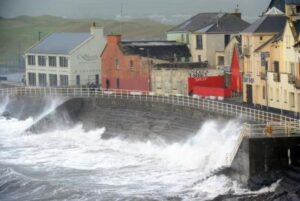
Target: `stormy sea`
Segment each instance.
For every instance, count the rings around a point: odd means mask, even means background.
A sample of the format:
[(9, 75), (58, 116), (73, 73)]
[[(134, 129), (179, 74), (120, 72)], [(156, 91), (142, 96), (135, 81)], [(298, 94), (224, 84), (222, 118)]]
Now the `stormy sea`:
[(45, 132), (32, 133), (28, 129), (40, 119), (55, 109), (55, 102), (35, 116), (29, 116), (21, 120), (6, 113), (10, 98), (1, 98), (0, 103), (0, 152), (0, 200), (10, 201), (17, 200), (27, 201), (32, 200), (97, 200), (110, 201), (114, 200), (123, 201), (150, 200), (211, 200), (219, 195), (231, 193), (236, 194), (263, 193), (275, 190), (276, 184), (253, 193), (237, 182), (222, 174), (212, 174), (213, 171), (226, 165), (226, 154), (231, 152), (239, 135), (241, 127), (239, 121), (231, 120), (220, 126), (217, 121), (209, 120), (199, 125), (199, 130), (181, 142), (170, 142), (157, 136), (142, 140), (128, 140), (121, 137), (121, 133), (111, 138), (102, 138), (107, 128), (103, 127), (86, 131), (80, 123), (64, 129), (52, 129)]

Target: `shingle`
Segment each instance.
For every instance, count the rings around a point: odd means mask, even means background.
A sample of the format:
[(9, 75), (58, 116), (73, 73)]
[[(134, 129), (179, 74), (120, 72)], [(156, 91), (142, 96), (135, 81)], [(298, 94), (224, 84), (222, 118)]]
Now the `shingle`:
[(226, 32), (230, 33), (239, 32), (243, 30), (249, 26), (250, 24), (247, 22), (232, 14), (226, 14), (218, 20), (218, 23), (214, 24), (211, 28), (206, 31), (206, 33), (226, 33)]
[(190, 51), (186, 45), (181, 43), (177, 43), (172, 41), (128, 41), (126, 42), (122, 42), (120, 47), (124, 54), (129, 55), (139, 55), (143, 57), (146, 57), (159, 59), (164, 60), (173, 61), (175, 57), (179, 59), (182, 58), (187, 58), (191, 57)]
[(27, 51), (27, 53), (40, 54), (68, 54), (82, 43), (87, 40), (91, 38), (93, 36), (89, 33), (53, 33), (47, 37), (42, 40), (33, 47)]
[(169, 30), (169, 32), (193, 32), (206, 27), (216, 22), (217, 16), (221, 17), (225, 13), (199, 13), (181, 24)]
[(249, 27), (242, 31), (244, 33), (278, 33), (283, 31), (287, 20), (288, 19), (286, 16), (282, 15), (266, 15), (257, 20), (251, 25)]

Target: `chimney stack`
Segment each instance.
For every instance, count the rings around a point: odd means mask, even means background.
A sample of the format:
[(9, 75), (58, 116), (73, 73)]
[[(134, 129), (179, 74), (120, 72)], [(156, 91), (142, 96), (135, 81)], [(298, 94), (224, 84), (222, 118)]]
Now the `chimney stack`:
[(107, 35), (107, 44), (119, 44), (121, 41), (121, 37), (122, 39), (121, 35), (117, 35), (111, 34), (109, 35)]

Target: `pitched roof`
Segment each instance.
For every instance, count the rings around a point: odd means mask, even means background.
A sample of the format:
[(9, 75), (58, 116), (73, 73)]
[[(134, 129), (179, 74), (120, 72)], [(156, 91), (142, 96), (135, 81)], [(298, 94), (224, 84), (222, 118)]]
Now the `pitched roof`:
[(221, 17), (225, 14), (223, 13), (211, 12), (213, 13), (200, 13), (192, 17), (186, 21), (173, 28), (168, 31), (171, 32), (181, 32), (179, 31), (186, 32), (193, 32), (202, 28), (204, 28), (212, 24), (216, 23), (216, 21), (217, 17)]
[(285, 3), (288, 4), (300, 4), (300, 0), (285, 0)]
[(282, 39), (283, 35), (282, 33), (279, 33), (277, 34), (268, 40), (256, 49), (255, 48), (255, 52), (259, 51), (260, 50), (266, 46), (271, 43), (277, 42)]
[(282, 15), (264, 15), (253, 23), (249, 27), (242, 31), (244, 33), (278, 33), (283, 31), (287, 20), (288, 19), (286, 16)]
[(187, 58), (191, 57), (190, 51), (186, 45), (182, 43), (178, 43), (173, 41), (125, 41), (121, 42), (120, 47), (123, 53), (127, 55), (139, 55), (143, 57), (155, 58), (158, 59), (163, 60), (174, 61), (175, 57), (179, 59), (180, 58)]
[(54, 33), (40, 41), (26, 52), (26, 53), (39, 54), (68, 54), (77, 47), (84, 42), (93, 37), (90, 33)]
[(277, 8), (276, 7), (272, 7), (272, 8), (268, 10), (265, 14), (266, 15), (284, 15), (284, 12), (283, 12)]
[(271, 0), (271, 1), (267, 9), (267, 11), (273, 8), (274, 7), (275, 7), (280, 10), (280, 11), (285, 12), (285, 0)]
[(229, 32), (230, 33), (235, 32), (239, 32), (243, 30), (249, 26), (250, 24), (247, 22), (232, 14), (226, 14), (224, 15), (213, 24), (212, 25), (209, 29), (204, 32), (207, 33), (225, 33)]

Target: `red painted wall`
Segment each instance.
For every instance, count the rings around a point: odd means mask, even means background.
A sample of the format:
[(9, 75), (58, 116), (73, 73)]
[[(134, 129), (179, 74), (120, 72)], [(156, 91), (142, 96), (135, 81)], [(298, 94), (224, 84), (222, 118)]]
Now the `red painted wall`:
[(226, 97), (230, 97), (231, 95), (231, 90), (228, 88), (223, 88), (207, 87), (194, 87), (193, 92), (194, 94), (202, 96), (213, 96)]
[[(120, 48), (121, 36), (117, 35), (108, 35), (107, 38), (107, 44), (101, 56), (102, 64), (101, 72), (102, 84), (103, 89), (107, 89), (107, 80), (109, 80), (109, 89), (117, 89), (117, 78), (120, 82), (119, 88), (122, 89), (127, 90), (150, 91), (150, 74), (148, 65), (143, 65), (142, 58), (138, 55), (124, 55)], [(132, 60), (134, 65), (133, 70), (130, 69), (130, 60)], [(119, 69), (117, 69), (115, 63), (117, 58), (119, 61)]]
[(210, 76), (212, 77), (195, 78), (188, 78), (189, 92), (194, 91), (192, 90), (196, 87), (204, 87), (221, 88), (225, 88), (225, 80), (224, 76)]

